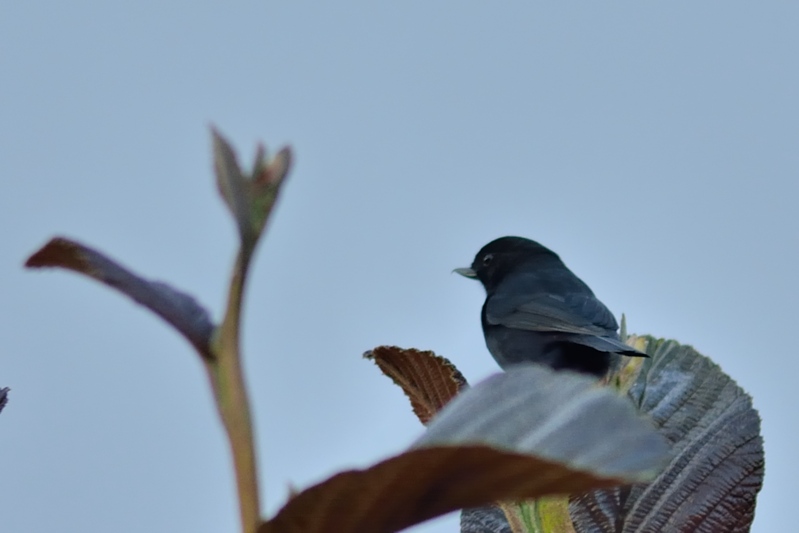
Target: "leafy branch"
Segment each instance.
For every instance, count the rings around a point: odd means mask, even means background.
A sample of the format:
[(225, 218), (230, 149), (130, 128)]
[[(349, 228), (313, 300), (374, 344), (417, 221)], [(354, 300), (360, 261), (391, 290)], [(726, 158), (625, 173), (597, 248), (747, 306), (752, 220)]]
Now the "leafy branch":
[(285, 147), (271, 160), (267, 160), (265, 147), (259, 146), (251, 174), (242, 173), (232, 149), (216, 130), (212, 130), (217, 185), (237, 224), (240, 240), (240, 247), (230, 281), (226, 310), (221, 325), (214, 325), (209, 314), (194, 298), (161, 282), (146, 280), (96, 250), (69, 239), (61, 237), (54, 238), (26, 261), (28, 268), (60, 267), (86, 275), (119, 291), (158, 315), (185, 337), (198, 353), (206, 369), (219, 413), (227, 434), (232, 454), (237, 483), (243, 533), (254, 533), (261, 521), (256, 455), (247, 389), (242, 370), (240, 347), (240, 330), (241, 312), (247, 277), (254, 250), (265, 227), (290, 166), (292, 152)]

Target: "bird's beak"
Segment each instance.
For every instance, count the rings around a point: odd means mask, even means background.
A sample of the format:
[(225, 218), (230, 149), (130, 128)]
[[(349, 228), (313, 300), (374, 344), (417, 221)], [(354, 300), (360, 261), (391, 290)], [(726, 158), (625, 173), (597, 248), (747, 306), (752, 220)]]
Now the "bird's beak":
[(452, 271), (452, 272), (457, 273), (465, 277), (475, 279), (477, 278), (477, 273), (471, 268), (466, 267), (468, 268), (457, 268)]

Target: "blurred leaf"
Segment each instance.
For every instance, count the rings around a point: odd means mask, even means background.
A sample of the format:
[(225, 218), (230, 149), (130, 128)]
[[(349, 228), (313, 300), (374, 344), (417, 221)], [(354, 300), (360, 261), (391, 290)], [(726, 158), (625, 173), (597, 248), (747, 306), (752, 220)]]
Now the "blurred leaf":
[(562, 463), (579, 470), (587, 470), (603, 477), (632, 481), (651, 480), (665, 466), (664, 459), (668, 453), (668, 447), (664, 439), (657, 433), (648, 419), (641, 417), (627, 399), (619, 396), (606, 388), (597, 386), (593, 378), (569, 372), (557, 372), (541, 365), (515, 365), (511, 370), (491, 376), (477, 386), (460, 394), (437, 415), (414, 447), (468, 443), (483, 444), (511, 451), (518, 451)]
[(453, 364), (445, 358), (437, 355), (430, 351), (421, 351), (414, 349), (402, 349), (397, 347), (381, 346), (364, 354), (365, 357), (374, 361), (385, 375), (392, 379), (403, 391), (409, 399), (414, 412), (424, 425), (468, 384), (466, 380)]
[(291, 150), (287, 147), (283, 147), (275, 156), (272, 161), (266, 164), (266, 154), (264, 149), (260, 149), (254, 167), (253, 180), (256, 185), (263, 188), (280, 184), (287, 174), (290, 168), (292, 160)]
[(4, 408), (8, 401), (8, 393), (10, 389), (8, 388), (4, 388), (0, 389), (0, 412), (2, 412), (3, 408)]
[(630, 386), (629, 396), (642, 411), (650, 414), (659, 430), (673, 445), (674, 456), (667, 468), (652, 483), (598, 491), (573, 498), (570, 507), (575, 529), (579, 532), (725, 532), (748, 531), (753, 520), (757, 494), (762, 486), (764, 470), (764, 456), (759, 417), (748, 395), (713, 362), (690, 347), (645, 336), (630, 342), (645, 341), (651, 358), (643, 361)]
[[(483, 446), (451, 446), (415, 449), (377, 464), (368, 469), (342, 472), (292, 498), (278, 514), (259, 529), (259, 533), (324, 532), (350, 533), (361, 532), (379, 533), (396, 531), (465, 506), (479, 505), (497, 498), (520, 499), (569, 490), (574, 485), (613, 485), (617, 480), (600, 480), (587, 473), (572, 472), (562, 466), (528, 456), (506, 452)], [(560, 475), (551, 476), (554, 471)]]
[(119, 291), (150, 310), (170, 324), (189, 341), (204, 358), (210, 359), (209, 342), (214, 326), (207, 311), (190, 296), (174, 289), (162, 282), (146, 280), (134, 274), (99, 252), (69, 239), (58, 237), (48, 242), (45, 246), (31, 256), (24, 265), (29, 268), (59, 267), (86, 275)]
[(254, 212), (253, 217), (255, 226), (260, 234), (271, 211), (273, 205), (277, 198), (280, 186), (287, 175), (291, 165), (292, 155), (289, 147), (284, 147), (279, 151), (271, 162), (266, 162), (264, 149), (259, 148), (260, 159), (256, 160), (253, 171), (252, 184)]
[(484, 505), (497, 500), (523, 500), (551, 494), (565, 494), (648, 479), (655, 475), (668, 456), (668, 446), (645, 419), (638, 416), (630, 402), (610, 391), (597, 388), (593, 379), (570, 373), (557, 373), (537, 365), (526, 365), (492, 377), (458, 395), (430, 423), (426, 432), (409, 451), (367, 469), (341, 473), (293, 497), (274, 518), (262, 526), (259, 533), (318, 532), (393, 532), (453, 510)]
[(244, 249), (252, 249), (260, 236), (277, 198), (279, 189), (289, 170), (292, 158), (289, 147), (282, 148), (271, 162), (267, 161), (266, 149), (262, 145), (258, 147), (252, 173), (246, 176), (240, 168), (235, 152), (230, 145), (216, 129), (212, 128), (215, 173), (218, 189), (236, 222)]
[(216, 129), (212, 127), (213, 150), (214, 156), (214, 166), (217, 184), (220, 193), (236, 221), (242, 242), (251, 242), (254, 238), (254, 229), (250, 219), (250, 210), (249, 185), (239, 166), (234, 150)]

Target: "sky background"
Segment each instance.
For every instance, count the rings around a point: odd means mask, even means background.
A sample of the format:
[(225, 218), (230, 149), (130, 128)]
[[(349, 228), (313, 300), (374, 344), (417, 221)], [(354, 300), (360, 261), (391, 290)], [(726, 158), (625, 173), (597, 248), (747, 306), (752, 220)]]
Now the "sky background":
[[(248, 165), (259, 139), (273, 149), (290, 142), (297, 162), (258, 254), (245, 307), (244, 345), (267, 511), (279, 509), (290, 486), (303, 488), (342, 469), (366, 466), (408, 446), (423, 431), (399, 390), (360, 354), (382, 343), (433, 350), (451, 359), (473, 383), (498, 370), (484, 346), (478, 315), (484, 296), (480, 285), (452, 274), (491, 239), (511, 233), (532, 238), (555, 250), (616, 314), (626, 313), (630, 331), (677, 339), (710, 356), (750, 393), (762, 416), (766, 450), (766, 476), (753, 531), (776, 531), (795, 519), (795, 495), (799, 490), (797, 384), (799, 360), (791, 332), (796, 330), (799, 262), (799, 5), (795, 2), (651, 2), (575, 3), (382, 2), (36, 1), (0, 3), (0, 386), (11, 386), (10, 402), (0, 417), (0, 516), (3, 532), (171, 531), (232, 532), (239, 526), (228, 449), (200, 363), (189, 345), (154, 316), (113, 292), (70, 273), (23, 271), (24, 259), (54, 234), (70, 236), (104, 251), (143, 275), (167, 281), (196, 295), (219, 318), (236, 244), (235, 228), (216, 192), (211, 169), (209, 124), (218, 125)], [(457, 514), (413, 529), (428, 533), (457, 531)]]

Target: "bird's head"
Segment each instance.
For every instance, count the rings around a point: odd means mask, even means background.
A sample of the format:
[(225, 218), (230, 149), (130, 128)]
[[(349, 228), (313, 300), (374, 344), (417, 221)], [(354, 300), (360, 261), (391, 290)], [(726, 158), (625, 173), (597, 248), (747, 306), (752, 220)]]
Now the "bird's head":
[(492, 291), (507, 275), (524, 265), (529, 265), (533, 267), (538, 263), (549, 262), (553, 260), (560, 261), (559, 256), (539, 243), (522, 237), (507, 236), (496, 239), (485, 245), (476, 255), (470, 267), (464, 268), (457, 268), (453, 271), (466, 277), (479, 280), (488, 292)]

